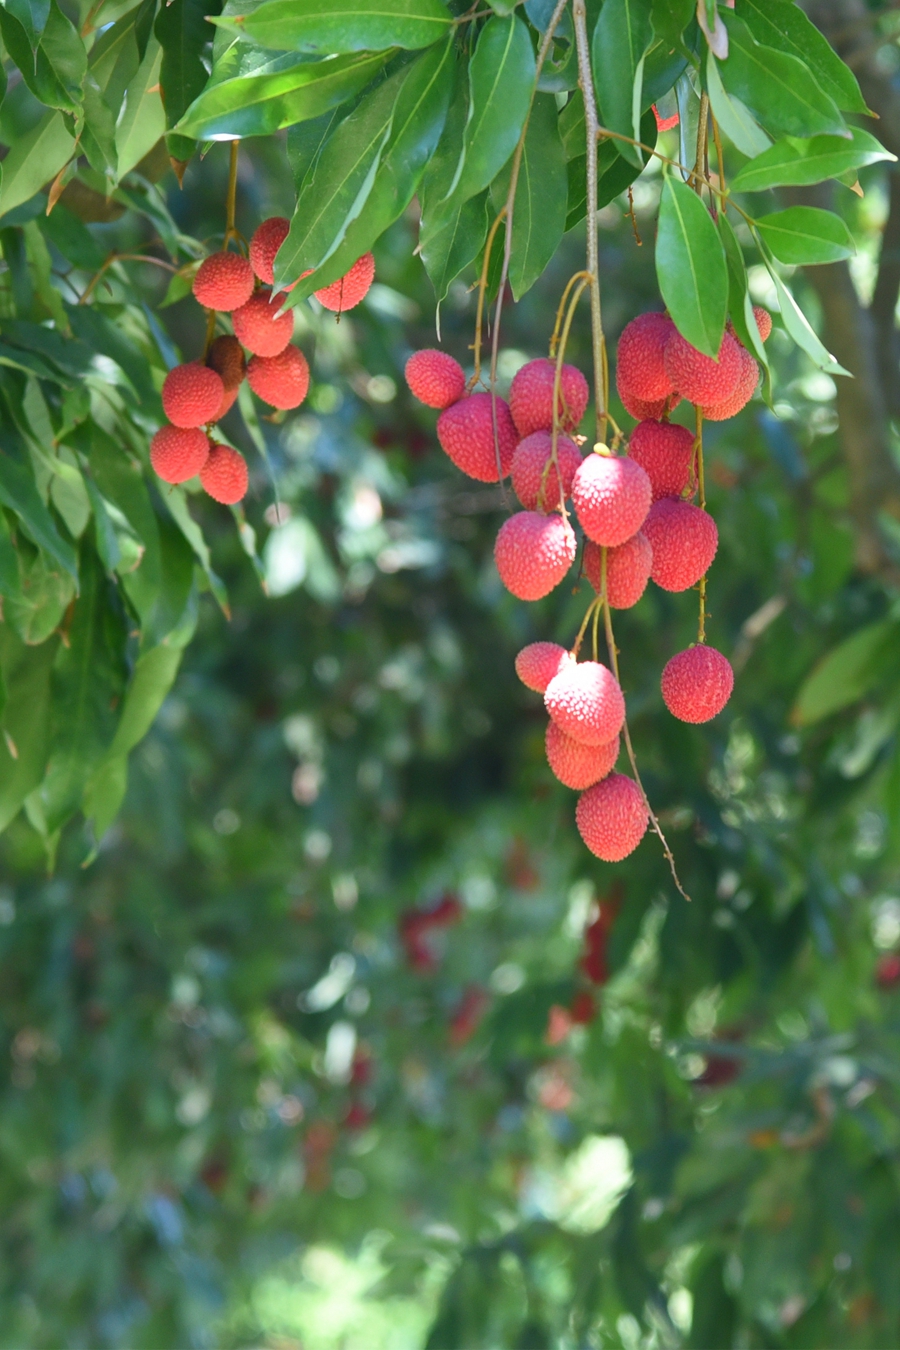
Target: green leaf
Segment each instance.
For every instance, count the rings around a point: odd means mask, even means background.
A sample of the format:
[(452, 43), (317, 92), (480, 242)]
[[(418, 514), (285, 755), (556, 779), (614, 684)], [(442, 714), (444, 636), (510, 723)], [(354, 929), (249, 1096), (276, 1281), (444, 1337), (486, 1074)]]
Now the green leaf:
[(452, 281), (479, 256), (484, 246), (489, 226), (488, 195), (488, 190), (457, 205), (450, 215), (441, 215), (439, 226), (424, 239), (421, 245), (421, 256), (439, 302), (446, 297)]
[(454, 176), (446, 195), (465, 200), (488, 187), (514, 151), (527, 115), (535, 70), (534, 54), (527, 29), (518, 17), (491, 18), (480, 33), (475, 51), (469, 65), (470, 103), (462, 150)]
[(851, 140), (833, 136), (819, 136), (808, 139), (786, 138), (779, 141), (751, 162), (743, 166), (730, 185), (733, 191), (756, 191), (783, 185), (810, 185), (883, 160), (896, 162), (896, 157), (884, 149), (874, 137), (864, 130), (853, 127)]
[[(208, 70), (203, 58), (214, 35), (214, 28), (207, 20), (207, 13), (218, 13), (222, 0), (172, 0), (169, 4), (163, 5), (153, 29), (163, 52), (160, 73), (161, 94), (169, 131), (175, 128), (193, 101), (199, 96), (207, 82)], [(189, 159), (194, 149), (190, 139), (180, 133), (167, 138), (171, 156), (181, 161)]]
[(80, 112), (82, 100), (82, 85), (87, 67), (87, 58), (84, 45), (76, 29), (60, 8), (56, 0), (51, 0), (46, 23), (37, 49), (33, 50), (25, 28), (7, 7), (0, 6), (0, 35), (9, 54), (18, 67), (27, 86), (39, 101), (49, 107), (72, 113)]
[(791, 712), (791, 720), (795, 725), (808, 726), (856, 702), (874, 687), (900, 657), (900, 630), (895, 619), (889, 618), (868, 625), (859, 630), (824, 657), (802, 684)]
[(38, 221), (41, 230), (66, 260), (74, 266), (92, 273), (99, 269), (104, 260), (104, 253), (99, 244), (85, 224), (61, 203), (57, 203), (50, 215), (42, 214)]
[(714, 54), (710, 48), (707, 53), (706, 70), (706, 86), (713, 113), (721, 129), (736, 148), (751, 158), (766, 151), (771, 143), (770, 139), (750, 114), (739, 98), (730, 96), (723, 86)]
[(586, 128), (583, 97), (580, 90), (576, 90), (559, 114), (559, 132), (566, 159), (571, 160), (586, 154)]
[(692, 0), (652, 0), (651, 13), (651, 20), (654, 33), (669, 47), (676, 46), (684, 30), (693, 18), (696, 7)]
[(97, 172), (115, 176), (118, 163), (115, 118), (105, 101), (95, 80), (88, 74), (85, 78), (83, 91), (84, 101), (84, 121), (80, 141), (81, 146), (90, 164)]
[(846, 111), (865, 114), (868, 110), (853, 72), (834, 50), (827, 39), (793, 0), (736, 0), (735, 12), (746, 24), (755, 39), (760, 43), (799, 58), (811, 71), (821, 89), (832, 99), (838, 108)]
[(745, 25), (726, 9), (722, 15), (729, 32), (729, 55), (717, 65), (723, 84), (728, 93), (739, 98), (770, 134), (809, 137), (822, 134), (850, 134), (836, 104), (820, 88), (804, 63), (797, 57), (757, 43)]
[(46, 114), (34, 127), (11, 146), (8, 154), (0, 166), (0, 217), (29, 200), (69, 162), (76, 150), (75, 140), (66, 127), (62, 114), (54, 111)]
[(22, 640), (29, 645), (41, 644), (57, 629), (75, 593), (75, 586), (72, 577), (41, 550), (35, 550), (33, 558), (27, 558), (20, 553), (20, 595), (4, 598), (4, 617), (9, 620)]
[(31, 540), (53, 558), (77, 581), (77, 562), (74, 549), (61, 537), (50, 513), (38, 493), (32, 474), (25, 465), (4, 451), (0, 451), (0, 502), (17, 515)]
[(193, 551), (205, 574), (212, 593), (226, 618), (231, 618), (226, 588), (211, 566), (211, 555), (201, 530), (190, 514), (183, 489), (175, 487), (166, 492), (164, 500), (169, 513)]
[(36, 51), (49, 17), (50, 9), (50, 0), (5, 0), (5, 8), (18, 20), (24, 31), (32, 51)]
[[(559, 132), (555, 100), (551, 94), (537, 94), (532, 108), (524, 145), (514, 205), (509, 277), (515, 299), (519, 300), (541, 275), (555, 253), (565, 229), (567, 209), (567, 185), (566, 162)], [(505, 199), (508, 189), (508, 172), (500, 178), (501, 191), (497, 195)]]
[(853, 240), (844, 221), (835, 213), (815, 207), (797, 206), (757, 218), (754, 223), (774, 255), (782, 263), (799, 265), (832, 262), (852, 256), (856, 252)]
[(166, 132), (166, 117), (159, 89), (162, 50), (155, 37), (151, 36), (146, 46), (146, 51), (136, 75), (128, 87), (116, 126), (117, 176), (120, 180), (137, 165)]
[(683, 336), (699, 350), (716, 359), (724, 331), (728, 299), (728, 275), (722, 243), (708, 211), (699, 197), (683, 182), (669, 174), (663, 184), (656, 249), (656, 268), (661, 293), (673, 320)]
[(767, 261), (767, 266), (778, 296), (780, 310), (786, 329), (794, 340), (807, 354), (816, 365), (831, 375), (843, 375), (847, 376), (851, 373), (844, 369), (826, 349), (812, 328), (789, 289), (785, 285), (775, 270)]
[(130, 386), (126, 391), (132, 401), (155, 416), (161, 416), (161, 399), (152, 379), (146, 356), (121, 326), (112, 321), (95, 305), (67, 305), (66, 312), (73, 332), (90, 351), (102, 354), (116, 362), (126, 376)]
[[(605, 0), (595, 28), (592, 43), (592, 61), (595, 86), (604, 125), (618, 134), (636, 138), (635, 127), (641, 110), (641, 87), (638, 78), (643, 72), (642, 58), (651, 40), (651, 0)], [(640, 151), (634, 146), (620, 141), (620, 154), (643, 168)]]
[(747, 272), (741, 247), (733, 228), (725, 213), (720, 212), (718, 222), (718, 228), (725, 255), (728, 272), (729, 290), (728, 306), (731, 320), (738, 338), (763, 366), (770, 387), (771, 377), (765, 346), (761, 338), (749, 294)]
[(221, 25), (241, 31), (260, 45), (275, 49), (326, 55), (365, 50), (380, 51), (393, 47), (416, 49), (428, 46), (445, 36), (452, 22), (451, 15), (441, 0), (330, 0), (326, 6), (319, 0), (269, 0), (247, 14), (218, 19)]
[(305, 120), (291, 127), (288, 131), (286, 140), (288, 157), (295, 189), (298, 194), (316, 169), (319, 157), (341, 114), (335, 109), (313, 119)]
[[(608, 139), (600, 142), (598, 149), (598, 185), (597, 204), (599, 209), (611, 202), (630, 186), (643, 170), (620, 154), (615, 141)], [(567, 163), (568, 184), (566, 230), (570, 229), (585, 217), (587, 192), (586, 177), (586, 155), (581, 156)], [(650, 147), (655, 147), (658, 135), (656, 124), (652, 111), (648, 111), (641, 120), (640, 141)]]
[(0, 624), (0, 668), (6, 688), (6, 696), (0, 740), (0, 830), (4, 829), (18, 812), (27, 796), (38, 786), (44, 773), (49, 745), (49, 719), (50, 675), (58, 644), (55, 639), (28, 648), (8, 624)]

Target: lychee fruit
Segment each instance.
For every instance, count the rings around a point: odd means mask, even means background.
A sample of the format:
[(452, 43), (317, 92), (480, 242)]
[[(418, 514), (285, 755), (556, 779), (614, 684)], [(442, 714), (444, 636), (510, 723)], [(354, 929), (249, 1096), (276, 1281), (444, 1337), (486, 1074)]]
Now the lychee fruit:
[(628, 457), (594, 453), (583, 460), (574, 478), (572, 489), (572, 500), (579, 520), (588, 538), (601, 545), (612, 547), (623, 543), (639, 530), (650, 508), (652, 496), (650, 479), (641, 466)]
[(607, 862), (619, 862), (633, 852), (645, 834), (649, 821), (649, 813), (643, 795), (635, 782), (625, 775), (611, 774), (600, 782), (587, 789), (579, 799), (576, 809), (576, 823), (584, 843), (594, 855)]
[(413, 354), (408, 360), (405, 367), (405, 376), (407, 384), (414, 397), (427, 406), (436, 409), (446, 409), (463, 397), (465, 390), (465, 373), (460, 364), (449, 354), (438, 349), (423, 349)]
[(640, 399), (650, 401), (666, 398), (675, 391), (676, 386), (665, 365), (664, 354), (667, 341), (676, 330), (673, 321), (666, 315), (657, 311), (638, 315), (623, 330), (618, 344), (616, 378), (620, 396), (623, 389)]
[(619, 683), (609, 669), (599, 662), (587, 661), (566, 665), (550, 683), (545, 692), (545, 705), (551, 717), (567, 735), (587, 745), (602, 745), (614, 740), (620, 731), (625, 719), (625, 702)]
[[(552, 455), (552, 432), (537, 430), (524, 438), (516, 448), (511, 464), (511, 479), (513, 488), (522, 506), (529, 510), (551, 511), (560, 507), (560, 481), (556, 469), (550, 462)], [(559, 435), (557, 439), (557, 461), (562, 478), (563, 496), (567, 499), (571, 493), (574, 476), (583, 461), (577, 445), (567, 436)]]
[(222, 402), (215, 416), (212, 421), (217, 423), (229, 412), (237, 400), (240, 389), (236, 387), (230, 390), (226, 389), (224, 393)]
[(306, 358), (296, 346), (288, 345), (282, 352), (273, 357), (252, 356), (247, 366), (247, 379), (254, 392), (265, 402), (278, 409), (294, 409), (302, 403), (308, 391), (310, 374)]
[(773, 322), (771, 313), (759, 305), (753, 306), (753, 313), (755, 317), (761, 340), (766, 342), (772, 330)]
[(563, 578), (574, 560), (576, 552), (576, 539), (571, 527), (562, 516), (523, 511), (508, 518), (499, 531), (494, 550), (495, 562), (502, 582), (513, 595), (522, 600), (535, 601), (549, 594)]
[(548, 764), (558, 780), (571, 789), (583, 790), (605, 777), (613, 768), (619, 755), (620, 741), (618, 734), (610, 743), (593, 746), (577, 741), (567, 734), (551, 719), (548, 724), (545, 739), (545, 747)]
[(277, 356), (288, 344), (293, 334), (294, 318), (292, 311), (279, 312), (283, 300), (279, 297), (272, 297), (270, 290), (262, 289), (251, 296), (249, 300), (231, 315), (236, 338), (255, 355), (266, 357)]
[(666, 664), (661, 677), (661, 691), (666, 706), (675, 717), (687, 723), (698, 724), (711, 720), (724, 708), (733, 690), (734, 676), (732, 668), (727, 658), (715, 649), (699, 643), (676, 655)]
[(250, 264), (255, 275), (264, 283), (271, 286), (274, 281), (274, 261), (277, 253), (289, 232), (290, 222), (286, 217), (269, 217), (259, 225), (254, 233), (250, 242), (249, 253)]
[[(520, 436), (525, 437), (538, 430), (551, 430), (553, 423), (553, 394), (556, 366), (556, 362), (544, 357), (529, 362), (516, 373), (510, 386), (510, 407), (515, 424)], [(572, 365), (563, 364), (560, 373), (560, 396), (558, 410), (558, 423), (561, 430), (570, 431), (574, 429), (584, 414), (589, 398), (588, 384), (582, 372)]]
[(248, 485), (248, 468), (243, 456), (236, 450), (228, 446), (220, 444), (211, 444), (209, 456), (200, 471), (201, 484), (207, 493), (217, 502), (229, 505), (236, 504), (245, 496)]
[(375, 271), (375, 258), (370, 251), (357, 260), (346, 274), (328, 286), (314, 292), (315, 296), (324, 307), (339, 314), (355, 307), (365, 297), (374, 279)]
[(691, 344), (674, 328), (665, 346), (665, 366), (673, 385), (683, 397), (696, 404), (703, 406), (724, 402), (734, 392), (740, 372), (740, 345), (730, 332), (724, 334), (716, 360), (702, 353)]
[(209, 442), (205, 433), (198, 428), (184, 428), (167, 425), (159, 429), (153, 437), (150, 446), (150, 458), (153, 469), (164, 482), (171, 484), (180, 484), (192, 478), (200, 471), (209, 454)]
[(519, 652), (515, 660), (515, 670), (521, 682), (528, 688), (536, 692), (543, 694), (551, 680), (559, 673), (562, 668), (575, 660), (571, 653), (558, 644), (546, 641), (540, 641), (529, 644)]
[(680, 124), (680, 117), (677, 111), (673, 114), (669, 116), (663, 116), (659, 113), (656, 103), (652, 107), (657, 127), (658, 134), (669, 130)]
[[(498, 482), (497, 454), (495, 450), (492, 411), (492, 395), (486, 392), (477, 392), (459, 400), (441, 413), (437, 423), (437, 437), (441, 446), (455, 465), (469, 476), (483, 482)], [(509, 473), (517, 441), (517, 436), (508, 404), (502, 398), (496, 397), (497, 447), (499, 451), (500, 477), (505, 477)]]
[(253, 270), (248, 260), (238, 254), (225, 251), (221, 251), (207, 257), (201, 264), (194, 278), (192, 289), (196, 300), (206, 308), (223, 312), (229, 312), (243, 305), (251, 296), (254, 286)]
[(677, 392), (664, 399), (648, 401), (640, 399), (625, 387), (620, 387), (618, 391), (621, 402), (628, 413), (638, 421), (649, 419), (660, 419), (674, 409), (680, 401), (680, 396)]
[(679, 497), (688, 485), (692, 466), (695, 436), (691, 431), (681, 425), (648, 419), (638, 423), (629, 440), (629, 456), (644, 469), (650, 479), (653, 501), (668, 496)]
[(213, 420), (218, 422), (230, 409), (238, 397), (238, 390), (246, 371), (246, 363), (243, 349), (237, 339), (230, 335), (220, 335), (212, 343), (207, 354), (206, 365), (217, 372), (222, 380), (225, 392), (222, 402)]
[(196, 428), (213, 420), (223, 400), (224, 388), (221, 377), (214, 371), (197, 361), (174, 367), (167, 375), (162, 387), (161, 397), (164, 410), (170, 422), (179, 428)]
[(731, 396), (722, 402), (713, 406), (702, 405), (701, 410), (705, 419), (709, 421), (718, 421), (725, 420), (735, 415), (743, 409), (755, 393), (759, 380), (759, 368), (757, 362), (747, 349), (740, 346), (741, 367), (737, 384)]
[[(607, 550), (607, 594), (610, 606), (616, 609), (627, 609), (635, 605), (644, 593), (651, 572), (653, 556), (652, 548), (644, 532), (640, 531), (622, 545)], [(583, 558), (584, 572), (594, 590), (600, 594), (602, 579), (602, 561), (600, 547), (591, 541), (586, 541)]]
[(653, 549), (651, 577), (662, 589), (673, 592), (683, 591), (696, 584), (707, 571), (715, 556), (718, 543), (718, 532), (712, 516), (690, 503), (665, 497), (652, 506), (643, 529)]

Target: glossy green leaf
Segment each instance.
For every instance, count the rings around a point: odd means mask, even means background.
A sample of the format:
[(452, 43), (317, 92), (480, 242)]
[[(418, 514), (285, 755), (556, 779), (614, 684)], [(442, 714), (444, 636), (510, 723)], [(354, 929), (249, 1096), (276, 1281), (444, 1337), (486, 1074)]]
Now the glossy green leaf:
[(838, 108), (848, 112), (867, 113), (867, 107), (856, 78), (849, 66), (839, 57), (825, 36), (793, 0), (736, 0), (735, 13), (744, 22), (759, 43), (799, 58), (811, 71), (821, 89), (832, 99)]
[(77, 579), (77, 562), (74, 550), (60, 535), (50, 513), (39, 495), (30, 470), (21, 462), (5, 452), (0, 452), (0, 502), (17, 515), (30, 539), (48, 554), (73, 577)]
[(141, 406), (157, 415), (162, 412), (160, 396), (154, 385), (145, 355), (131, 337), (94, 305), (66, 305), (66, 312), (74, 334), (89, 351), (100, 353), (115, 361), (127, 377), (133, 397)]
[(145, 1), (125, 14), (100, 34), (90, 51), (88, 62), (90, 72), (111, 111), (117, 116), (120, 110), (129, 86), (137, 74), (142, 58), (142, 52), (137, 33), (148, 21), (151, 28), (155, 7), (150, 0)]
[(656, 270), (661, 293), (672, 318), (682, 335), (699, 350), (714, 358), (718, 353), (724, 331), (728, 300), (728, 277), (724, 251), (715, 226), (704, 203), (686, 184), (669, 173), (663, 183), (656, 251)]
[(712, 110), (720, 128), (736, 148), (751, 158), (765, 152), (771, 143), (770, 139), (749, 112), (740, 99), (727, 93), (722, 83), (716, 59), (710, 48), (707, 53), (705, 72), (706, 76), (706, 86)]
[(35, 550), (33, 558), (27, 559), (20, 555), (20, 591), (18, 595), (4, 598), (4, 616), (10, 622), (21, 639), (28, 645), (36, 645), (45, 642), (59, 625), (75, 593), (74, 580), (57, 563), (40, 550)]
[(115, 119), (95, 80), (88, 74), (85, 78), (83, 89), (84, 103), (84, 121), (81, 134), (80, 144), (90, 164), (97, 172), (113, 176), (117, 173), (118, 161)]
[(783, 185), (810, 185), (880, 161), (896, 161), (896, 157), (884, 149), (874, 137), (864, 130), (853, 127), (851, 140), (833, 136), (819, 136), (808, 139), (785, 138), (770, 147), (766, 152), (742, 167), (731, 183), (733, 191), (755, 191)]
[(218, 23), (244, 33), (254, 42), (273, 49), (326, 55), (364, 50), (381, 51), (391, 48), (419, 49), (438, 41), (447, 34), (452, 21), (451, 15), (441, 0), (330, 0), (326, 6), (318, 0), (269, 0), (247, 14), (220, 18)]
[(657, 42), (647, 50), (644, 57), (641, 104), (643, 113), (665, 95), (670, 93), (687, 68), (688, 58), (683, 46), (672, 48), (665, 42)]
[(651, 19), (653, 30), (669, 47), (676, 45), (684, 30), (693, 18), (696, 7), (692, 0), (652, 0), (651, 11)]
[[(651, 40), (651, 0), (605, 0), (595, 28), (592, 43), (592, 62), (594, 79), (603, 125), (620, 134), (637, 139), (635, 128), (641, 109), (642, 58)], [(622, 141), (619, 153), (636, 164), (641, 164), (640, 150)]]
[(160, 73), (162, 58), (162, 50), (156, 38), (151, 35), (138, 72), (129, 86), (116, 124), (117, 175), (120, 179), (133, 170), (166, 132), (166, 117), (160, 92)]
[[(215, 32), (206, 15), (218, 13), (222, 0), (171, 0), (170, 4), (162, 6), (153, 29), (162, 49), (160, 80), (162, 100), (170, 133), (176, 127), (189, 107), (202, 91), (207, 83), (208, 71), (203, 58)], [(170, 155), (181, 161), (189, 159), (194, 150), (190, 139), (181, 131), (168, 137)]]
[(192, 549), (204, 572), (211, 591), (220, 608), (227, 618), (231, 618), (226, 589), (223, 582), (212, 568), (211, 553), (200, 528), (191, 516), (183, 489), (175, 487), (167, 492), (164, 500), (169, 513), (183, 536)]
[(718, 228), (724, 251), (728, 272), (729, 294), (728, 305), (730, 318), (739, 339), (763, 366), (769, 388), (772, 382), (766, 351), (753, 312), (753, 308), (748, 289), (747, 271), (741, 247), (734, 230), (726, 214), (721, 212), (718, 219)]
[(58, 646), (56, 638), (32, 647), (25, 646), (9, 624), (0, 624), (0, 666), (6, 690), (0, 739), (0, 829), (4, 829), (19, 811), (25, 799), (39, 784), (44, 772), (49, 746), (50, 673)]
[[(537, 94), (532, 108), (523, 150), (514, 205), (509, 277), (515, 299), (519, 300), (541, 275), (555, 253), (565, 229), (567, 210), (567, 181), (565, 157), (559, 133), (555, 100), (551, 94)], [(508, 188), (508, 173), (501, 175), (501, 196), (505, 199)]]
[(66, 126), (62, 114), (56, 111), (47, 113), (36, 126), (11, 147), (0, 168), (0, 217), (29, 200), (70, 161), (76, 149), (76, 143)]
[(890, 618), (870, 624), (859, 630), (826, 655), (813, 670), (801, 686), (791, 713), (791, 722), (806, 727), (856, 702), (872, 688), (900, 656), (900, 632), (896, 619)]
[(0, 5), (0, 33), (8, 53), (19, 69), (27, 86), (39, 101), (49, 107), (73, 113), (80, 111), (82, 96), (82, 84), (87, 67), (87, 58), (84, 45), (76, 29), (60, 8), (56, 0), (52, 0), (38, 47), (33, 51), (26, 29), (7, 7)]
[(799, 265), (832, 262), (852, 256), (855, 251), (853, 240), (844, 221), (835, 213), (815, 207), (797, 206), (757, 218), (754, 222), (774, 256), (783, 263)]
[(475, 51), (469, 65), (470, 104), (462, 151), (446, 197), (465, 199), (488, 187), (510, 157), (518, 141), (528, 109), (535, 68), (533, 49), (525, 26), (518, 17), (495, 18), (489, 20), (480, 33)]
[(768, 270), (775, 286), (783, 321), (787, 330), (796, 343), (802, 348), (816, 365), (831, 375), (849, 375), (848, 371), (844, 369), (826, 349), (814, 331), (792, 294), (773, 267), (769, 266)]
[(81, 220), (59, 202), (50, 214), (43, 213), (38, 222), (42, 231), (68, 262), (93, 274), (104, 262), (104, 253), (98, 242)]
[(32, 51), (36, 51), (49, 17), (50, 9), (50, 0), (6, 0), (4, 7), (12, 14), (22, 27)]
[(332, 111), (294, 125), (288, 131), (286, 141), (288, 158), (294, 183), (295, 190), (298, 194), (315, 169), (320, 155), (325, 146), (341, 115), (337, 108)]
[(580, 90), (576, 90), (559, 114), (559, 132), (566, 158), (570, 160), (586, 154), (586, 129), (583, 98)]
[(823, 92), (801, 60), (793, 55), (758, 44), (745, 25), (726, 9), (722, 16), (729, 32), (729, 55), (717, 65), (723, 84), (728, 93), (739, 98), (765, 129), (775, 136), (782, 135), (809, 137), (821, 134), (850, 134), (834, 101)]
[(439, 227), (430, 232), (421, 244), (421, 256), (439, 302), (446, 297), (451, 283), (462, 271), (473, 263), (483, 249), (489, 227), (488, 196), (485, 192), (458, 204), (450, 214), (441, 216)]

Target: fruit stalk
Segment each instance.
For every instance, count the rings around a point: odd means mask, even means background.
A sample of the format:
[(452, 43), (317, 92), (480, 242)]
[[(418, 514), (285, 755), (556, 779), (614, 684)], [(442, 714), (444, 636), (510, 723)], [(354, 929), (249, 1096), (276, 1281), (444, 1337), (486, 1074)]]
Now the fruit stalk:
[(235, 225), (236, 199), (238, 160), (238, 150), (239, 142), (236, 138), (230, 142), (229, 178), (226, 205), (226, 228), (222, 248), (227, 249), (228, 244), (233, 237), (239, 237)]
[[(702, 510), (706, 511), (704, 458), (703, 451), (703, 413), (701, 407), (696, 406), (696, 459), (699, 505)], [(704, 574), (699, 583), (699, 591), (698, 644), (705, 643), (707, 573)]]
[(599, 123), (593, 85), (587, 29), (585, 0), (573, 0), (573, 20), (575, 32), (580, 85), (584, 99), (586, 128), (587, 202), (586, 222), (587, 230), (587, 269), (591, 276), (590, 294), (592, 341), (596, 413), (596, 440), (605, 444), (608, 415), (608, 368), (605, 339), (602, 321), (597, 216), (598, 175), (597, 150)]

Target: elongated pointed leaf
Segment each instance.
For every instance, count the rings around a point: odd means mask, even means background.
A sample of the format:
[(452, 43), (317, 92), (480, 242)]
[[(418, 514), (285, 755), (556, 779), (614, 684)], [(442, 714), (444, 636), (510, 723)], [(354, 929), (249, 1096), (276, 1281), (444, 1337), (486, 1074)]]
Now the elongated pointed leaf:
[[(160, 73), (161, 95), (170, 134), (193, 101), (199, 96), (207, 82), (208, 70), (203, 59), (215, 31), (206, 16), (219, 13), (222, 0), (171, 0), (171, 4), (163, 5), (155, 24), (154, 31), (163, 51)], [(166, 138), (170, 153), (176, 160), (188, 160), (195, 149), (190, 139), (182, 133), (175, 133)]]
[(810, 20), (799, 5), (789, 0), (736, 0), (735, 12), (745, 23), (758, 42), (799, 58), (811, 71), (821, 89), (844, 111), (866, 113), (867, 108), (854, 73), (839, 57), (823, 34)]
[(319, 0), (270, 0), (247, 14), (219, 19), (220, 24), (245, 33), (251, 40), (269, 48), (326, 55), (363, 50), (381, 51), (391, 48), (417, 49), (428, 46), (447, 35), (453, 18), (441, 0), (330, 0), (326, 5)]
[(82, 84), (87, 67), (87, 57), (83, 42), (74, 26), (59, 7), (55, 0), (51, 0), (46, 23), (37, 49), (33, 50), (25, 29), (8, 8), (0, 5), (0, 34), (9, 54), (19, 69), (26, 84), (37, 99), (48, 107), (74, 113), (80, 111), (82, 100)]
[(159, 87), (162, 50), (156, 38), (151, 35), (138, 72), (129, 86), (116, 126), (117, 176), (121, 179), (134, 168), (166, 132), (166, 118)]
[(764, 152), (771, 143), (770, 139), (738, 98), (727, 93), (722, 83), (715, 57), (710, 49), (707, 54), (706, 71), (706, 85), (713, 113), (721, 129), (737, 149), (751, 158)]
[(463, 147), (447, 196), (464, 200), (487, 188), (515, 150), (528, 109), (535, 68), (533, 49), (525, 26), (518, 17), (495, 18), (489, 20), (481, 32), (469, 66), (470, 106)]
[(783, 321), (787, 330), (796, 343), (802, 348), (816, 365), (831, 375), (840, 375), (849, 376), (850, 372), (844, 369), (826, 349), (812, 328), (789, 289), (784, 284), (773, 267), (767, 263), (768, 269), (775, 286)]
[(728, 299), (728, 275), (722, 243), (707, 209), (699, 197), (685, 184), (670, 174), (664, 180), (659, 219), (659, 228), (656, 249), (656, 266), (661, 294), (678, 329), (687, 340), (708, 356), (717, 357), (724, 330)]
[(748, 289), (747, 271), (740, 244), (726, 214), (721, 211), (718, 221), (718, 227), (724, 250), (728, 272), (729, 290), (729, 314), (737, 336), (746, 348), (753, 354), (763, 367), (767, 381), (767, 388), (771, 389), (771, 375), (765, 348), (754, 315)]
[(900, 632), (896, 619), (890, 618), (870, 624), (853, 634), (822, 659), (800, 687), (790, 718), (795, 725), (810, 725), (856, 702), (873, 687), (900, 655)]
[(50, 0), (6, 0), (5, 7), (19, 22), (24, 31), (32, 51), (36, 51), (49, 17), (50, 9)]
[[(640, 113), (640, 89), (636, 87), (638, 73), (644, 72), (641, 60), (652, 38), (650, 0), (605, 0), (595, 28), (592, 44), (592, 60), (594, 80), (604, 126), (622, 135), (635, 138), (635, 100)], [(639, 149), (620, 141), (620, 154), (642, 166)]]
[(58, 647), (58, 639), (54, 638), (34, 647), (26, 647), (8, 623), (0, 626), (0, 668), (6, 689), (6, 699), (2, 721), (3, 734), (0, 738), (0, 830), (4, 829), (19, 811), (25, 799), (39, 784), (44, 773), (49, 745), (50, 672)]
[(489, 226), (488, 196), (485, 192), (458, 204), (452, 213), (441, 217), (441, 224), (422, 241), (421, 256), (439, 302), (445, 298), (452, 281), (479, 256), (484, 246)]
[(859, 128), (853, 128), (851, 140), (833, 136), (819, 136), (807, 139), (787, 138), (779, 141), (763, 154), (742, 167), (730, 185), (734, 191), (755, 191), (783, 185), (810, 185), (880, 161), (895, 161), (896, 157), (886, 151), (872, 135)]
[[(514, 206), (509, 278), (515, 299), (519, 300), (540, 276), (555, 253), (565, 229), (567, 210), (567, 181), (565, 157), (558, 129), (558, 120), (554, 97), (549, 94), (538, 94), (534, 100), (524, 145)], [(502, 196), (506, 195), (508, 174), (502, 177)]]
[(729, 51), (727, 59), (720, 61), (718, 67), (725, 90), (740, 99), (766, 130), (775, 135), (810, 137), (821, 134), (840, 134), (849, 136), (849, 131), (834, 101), (822, 91), (805, 64), (797, 57), (756, 42), (744, 23), (726, 9), (723, 14), (729, 35)]
[(783, 263), (799, 265), (833, 262), (852, 256), (855, 251), (853, 240), (844, 221), (833, 212), (814, 207), (797, 206), (756, 218), (755, 225), (762, 233), (769, 248), (776, 258)]
[(39, 495), (32, 475), (22, 462), (0, 451), (0, 502), (18, 516), (29, 537), (64, 568), (73, 578), (77, 579), (77, 562), (74, 550), (60, 535), (50, 513)]
[(17, 140), (0, 166), (0, 217), (29, 200), (69, 162), (76, 150), (75, 138), (68, 132), (61, 112), (50, 111), (30, 131)]

